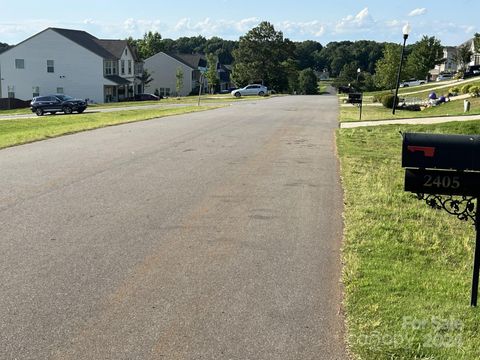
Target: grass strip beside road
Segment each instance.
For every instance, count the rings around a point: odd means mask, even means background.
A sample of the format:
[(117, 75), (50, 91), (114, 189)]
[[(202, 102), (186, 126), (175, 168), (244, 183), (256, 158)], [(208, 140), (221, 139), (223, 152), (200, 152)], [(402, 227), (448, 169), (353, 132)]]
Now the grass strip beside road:
[[(471, 108), (470, 112), (464, 114), (464, 104), (463, 100), (452, 101), (434, 107), (430, 107), (421, 111), (412, 111), (397, 109), (395, 115), (392, 115), (392, 109), (389, 109), (382, 106), (364, 106), (362, 110), (362, 121), (387, 120), (409, 118), (419, 118), (445, 116), (475, 115), (480, 114), (480, 98), (470, 98)], [(340, 122), (352, 122), (359, 121), (359, 107), (352, 105), (340, 108)]]
[(27, 119), (20, 119), (0, 121), (0, 148), (12, 146), (83, 131), (115, 125), (146, 120), (168, 116), (177, 115), (214, 109), (222, 106), (189, 106), (187, 107), (162, 108), (143, 110), (134, 110), (105, 113), (90, 113), (66, 115), (53, 115)]
[(338, 130), (337, 143), (341, 162), (343, 186), (345, 191), (345, 240), (343, 252), (344, 260), (345, 308), (347, 316), (348, 338), (349, 345), (356, 359), (372, 360), (377, 359), (480, 359), (480, 308), (469, 308), (474, 245), (474, 229), (472, 223), (461, 221), (443, 211), (434, 210), (403, 190), (404, 171), (401, 167), (401, 138), (399, 131), (472, 134), (480, 134), (480, 121), (454, 122), (439, 125), (391, 126)]

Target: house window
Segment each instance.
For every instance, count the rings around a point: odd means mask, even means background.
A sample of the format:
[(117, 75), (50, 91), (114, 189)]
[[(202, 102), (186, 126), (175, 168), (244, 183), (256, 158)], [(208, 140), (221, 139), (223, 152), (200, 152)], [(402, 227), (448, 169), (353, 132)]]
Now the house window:
[(139, 62), (135, 64), (135, 74), (141, 75), (143, 72), (143, 63)]
[(15, 98), (15, 91), (14, 86), (10, 86), (10, 84), (7, 88), (8, 92), (8, 98)]
[(118, 73), (117, 70), (117, 62), (115, 61), (105, 61), (104, 70), (105, 75), (115, 75)]
[(169, 88), (160, 88), (159, 90), (159, 94), (164, 97), (169, 97), (170, 95), (170, 93), (171, 89)]
[(56, 93), (59, 94), (64, 94), (64, 88), (62, 87), (57, 87), (56, 89)]
[(125, 60), (121, 60), (121, 74), (124, 75), (125, 73)]
[(54, 73), (54, 60), (47, 60), (47, 72), (50, 73)]
[(126, 48), (124, 52), (125, 56), (128, 54), (127, 49)]
[(18, 69), (24, 69), (25, 67), (25, 63), (24, 59), (15, 59), (15, 68)]
[(128, 60), (128, 74), (132, 74), (132, 61), (130, 60)]
[(33, 86), (32, 89), (32, 97), (38, 97), (40, 95), (40, 91), (38, 86)]

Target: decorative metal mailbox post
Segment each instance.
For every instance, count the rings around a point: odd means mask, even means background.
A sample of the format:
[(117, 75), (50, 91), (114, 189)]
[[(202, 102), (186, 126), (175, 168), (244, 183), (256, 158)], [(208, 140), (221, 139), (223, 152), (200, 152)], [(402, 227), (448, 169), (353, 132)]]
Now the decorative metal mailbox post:
[(477, 212), (480, 196), (480, 135), (456, 135), (413, 133), (403, 133), (402, 167), (406, 168), (405, 179), (405, 191), (416, 193), (419, 200), (425, 200), (428, 205), (436, 209), (444, 209), (450, 214), (457, 216), (461, 220), (472, 221), (476, 230), (476, 242), (474, 260), (471, 299), (471, 306), (477, 306), (477, 302), (480, 262), (480, 218), (477, 218)]

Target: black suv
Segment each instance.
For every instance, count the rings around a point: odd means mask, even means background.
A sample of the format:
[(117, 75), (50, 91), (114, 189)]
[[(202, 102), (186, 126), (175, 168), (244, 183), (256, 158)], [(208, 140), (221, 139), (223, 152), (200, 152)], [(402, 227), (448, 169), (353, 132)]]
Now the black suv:
[(38, 116), (42, 116), (44, 113), (48, 113), (55, 114), (58, 112), (62, 112), (66, 114), (70, 114), (74, 111), (81, 113), (87, 108), (87, 101), (79, 99), (75, 99), (69, 96), (61, 94), (56, 94), (58, 95), (53, 95), (34, 97), (30, 104), (31, 106), (31, 111), (36, 113)]

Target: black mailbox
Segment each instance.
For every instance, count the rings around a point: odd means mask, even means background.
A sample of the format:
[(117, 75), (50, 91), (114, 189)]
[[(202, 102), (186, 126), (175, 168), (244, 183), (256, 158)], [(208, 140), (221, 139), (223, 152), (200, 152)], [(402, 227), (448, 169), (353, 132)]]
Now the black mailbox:
[(454, 135), (438, 134), (416, 133), (405, 133), (403, 136), (402, 161), (402, 166), (406, 168), (427, 169), (461, 170), (480, 171), (480, 135)]
[(457, 135), (414, 133), (403, 133), (402, 166), (406, 168), (405, 177), (405, 191), (421, 194), (432, 194), (474, 196), (480, 196), (480, 135)]
[(353, 104), (360, 104), (362, 103), (363, 95), (362, 93), (350, 93), (349, 95), (348, 93), (348, 98), (347, 102)]

